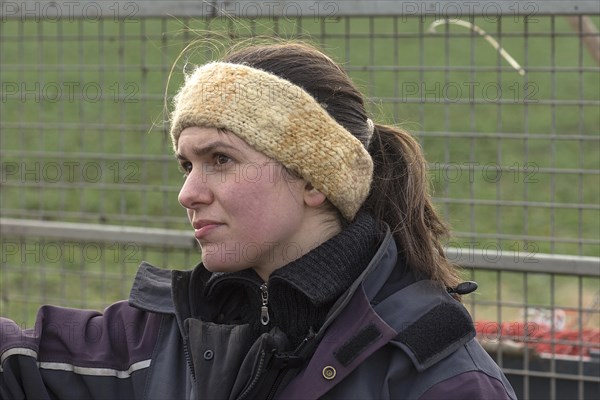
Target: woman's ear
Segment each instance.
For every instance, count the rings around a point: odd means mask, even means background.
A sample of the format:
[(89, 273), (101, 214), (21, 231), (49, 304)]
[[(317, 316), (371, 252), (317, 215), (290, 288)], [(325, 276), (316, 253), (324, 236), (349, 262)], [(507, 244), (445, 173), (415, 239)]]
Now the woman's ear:
[(326, 200), (326, 196), (318, 190), (314, 188), (311, 183), (307, 183), (304, 190), (304, 201), (307, 206), (312, 207), (318, 207), (322, 205)]

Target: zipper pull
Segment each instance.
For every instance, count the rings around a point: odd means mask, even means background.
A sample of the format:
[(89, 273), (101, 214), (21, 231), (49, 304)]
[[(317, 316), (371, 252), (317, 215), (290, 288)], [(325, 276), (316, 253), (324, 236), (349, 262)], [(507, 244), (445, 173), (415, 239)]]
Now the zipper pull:
[(267, 284), (265, 283), (260, 286), (261, 294), (262, 305), (261, 310), (261, 323), (265, 326), (269, 324), (270, 320), (270, 318), (268, 310), (268, 295)]

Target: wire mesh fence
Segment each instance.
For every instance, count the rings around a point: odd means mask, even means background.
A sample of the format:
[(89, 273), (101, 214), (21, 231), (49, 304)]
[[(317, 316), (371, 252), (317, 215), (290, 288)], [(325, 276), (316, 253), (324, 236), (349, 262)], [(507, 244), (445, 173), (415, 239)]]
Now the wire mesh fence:
[[(142, 259), (163, 267), (190, 268), (201, 259), (186, 232), (188, 221), (176, 197), (182, 180), (171, 152), (164, 109), (165, 94), (172, 95), (181, 82), (184, 66), (214, 59), (232, 43), (278, 38), (314, 42), (342, 64), (367, 97), (372, 120), (402, 126), (417, 136), (427, 156), (436, 205), (453, 227), (454, 236), (448, 243), (449, 253), (465, 268), (464, 276), (479, 281), (482, 293), (466, 301), (477, 321), (502, 331), (507, 323), (550, 322), (548, 335), (535, 341), (549, 341), (551, 352), (541, 353), (531, 346), (531, 332), (512, 335), (522, 356), (516, 366), (501, 346), (499, 363), (517, 375), (525, 398), (535, 396), (534, 379), (545, 378), (548, 397), (563, 398), (564, 380), (575, 384), (566, 391), (583, 399), (598, 393), (598, 371), (590, 368), (594, 345), (584, 333), (599, 326), (600, 262), (600, 124), (599, 11), (596, 2), (448, 2), (363, 1), (190, 2), (1, 2), (0, 45), (0, 158), (1, 268), (2, 314), (30, 326), (41, 303), (101, 309), (113, 301), (127, 297), (132, 277)], [(554, 354), (561, 344), (556, 317), (565, 314), (562, 328), (577, 332), (576, 338), (565, 339), (574, 349), (575, 375), (569, 375), (554, 356), (545, 372), (536, 371), (540, 354)], [(194, 40), (198, 43), (175, 63), (182, 50)]]

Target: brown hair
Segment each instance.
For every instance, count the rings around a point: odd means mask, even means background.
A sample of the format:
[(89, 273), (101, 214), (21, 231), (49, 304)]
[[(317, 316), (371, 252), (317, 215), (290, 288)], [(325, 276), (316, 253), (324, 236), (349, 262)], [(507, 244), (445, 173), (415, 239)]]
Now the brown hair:
[(394, 127), (375, 124), (373, 136), (369, 142), (369, 129), (363, 96), (340, 66), (320, 51), (310, 45), (297, 43), (278, 44), (250, 46), (235, 50), (223, 58), (225, 62), (243, 64), (269, 72), (300, 86), (314, 97), (334, 119), (360, 140), (366, 146), (374, 161), (374, 176), (370, 193), (362, 208), (389, 225), (402, 258), (406, 261), (417, 277), (433, 280), (453, 288), (459, 281), (456, 267), (445, 258), (442, 241), (449, 233), (448, 228), (436, 213), (430, 196), (426, 162), (418, 142), (407, 132)]

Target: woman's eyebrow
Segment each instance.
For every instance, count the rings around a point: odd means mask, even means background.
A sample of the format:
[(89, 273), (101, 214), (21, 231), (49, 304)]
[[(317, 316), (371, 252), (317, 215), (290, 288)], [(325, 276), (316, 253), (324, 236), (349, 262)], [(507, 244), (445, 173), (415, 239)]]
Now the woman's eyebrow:
[[(191, 149), (191, 153), (196, 156), (200, 157), (213, 152), (218, 149), (227, 149), (233, 151), (237, 151), (237, 148), (229, 144), (222, 141), (217, 141), (204, 145), (194, 145)], [(185, 159), (189, 158), (182, 154), (179, 150), (176, 154), (177, 159)]]

